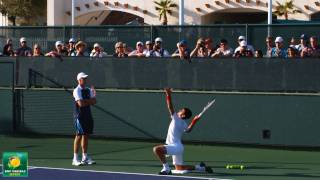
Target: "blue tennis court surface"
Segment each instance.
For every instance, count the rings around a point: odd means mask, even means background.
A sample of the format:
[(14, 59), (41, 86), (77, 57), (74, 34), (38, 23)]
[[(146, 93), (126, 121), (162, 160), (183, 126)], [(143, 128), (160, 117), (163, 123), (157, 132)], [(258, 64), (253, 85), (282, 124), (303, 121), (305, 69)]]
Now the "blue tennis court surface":
[(49, 180), (61, 180), (68, 179), (87, 180), (89, 179), (94, 180), (98, 179), (119, 180), (223, 180), (225, 179), (211, 178), (192, 177), (178, 176), (171, 175), (169, 176), (156, 175), (148, 174), (131, 173), (121, 172), (98, 171), (87, 170), (69, 169), (58, 168), (42, 167), (29, 167), (29, 178), (23, 178), (19, 177), (15, 178), (11, 177), (6, 178), (2, 177), (2, 166), (0, 174), (1, 179), (6, 179), (11, 180), (15, 179), (42, 180), (44, 179)]

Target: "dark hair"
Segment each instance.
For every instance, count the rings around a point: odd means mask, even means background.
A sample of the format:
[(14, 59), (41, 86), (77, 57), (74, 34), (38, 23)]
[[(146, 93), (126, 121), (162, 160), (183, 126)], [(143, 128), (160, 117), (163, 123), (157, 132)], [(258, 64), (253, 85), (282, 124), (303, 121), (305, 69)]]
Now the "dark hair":
[(221, 43), (227, 44), (229, 42), (225, 39), (221, 39), (220, 42)]
[(185, 111), (185, 118), (183, 119), (189, 119), (192, 115), (192, 111), (191, 110), (187, 108), (183, 108)]

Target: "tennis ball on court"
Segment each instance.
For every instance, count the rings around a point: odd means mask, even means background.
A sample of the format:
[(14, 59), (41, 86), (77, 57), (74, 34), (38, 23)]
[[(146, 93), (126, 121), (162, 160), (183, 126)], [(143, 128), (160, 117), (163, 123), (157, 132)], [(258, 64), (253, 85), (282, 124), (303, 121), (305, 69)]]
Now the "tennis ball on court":
[(243, 170), (245, 168), (242, 164), (240, 167), (240, 170)]
[(230, 166), (228, 165), (226, 165), (226, 169), (230, 169)]

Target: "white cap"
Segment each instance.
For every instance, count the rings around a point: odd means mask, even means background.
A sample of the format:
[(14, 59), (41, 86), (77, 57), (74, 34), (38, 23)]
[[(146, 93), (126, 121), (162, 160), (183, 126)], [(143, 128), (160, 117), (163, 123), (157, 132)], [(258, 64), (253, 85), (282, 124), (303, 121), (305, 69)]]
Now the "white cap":
[(62, 45), (64, 44), (60, 41), (56, 41), (55, 46), (57, 47), (58, 45)]
[(77, 41), (73, 38), (70, 38), (68, 42), (70, 43), (71, 42), (75, 43)]
[(136, 46), (141, 45), (143, 46), (143, 42), (139, 41), (136, 43)]
[(282, 43), (284, 41), (282, 37), (278, 36), (280, 37), (276, 37), (275, 42), (276, 43)]
[(157, 37), (155, 40), (155, 42), (162, 42), (162, 38), (161, 37)]
[(243, 47), (247, 46), (247, 42), (244, 40), (240, 42), (240, 46)]
[(244, 36), (240, 36), (239, 35), (238, 40), (246, 40), (246, 37)]
[(26, 38), (25, 37), (21, 37), (20, 39), (20, 43), (24, 42), (25, 40), (26, 42)]
[(83, 72), (79, 72), (81, 73), (78, 73), (77, 78), (77, 80), (84, 79), (82, 78), (86, 78), (89, 76)]
[(95, 48), (98, 47), (100, 48), (101, 46), (97, 43), (95, 43), (93, 47)]
[(145, 43), (146, 45), (151, 44), (153, 43), (150, 41), (146, 41)]

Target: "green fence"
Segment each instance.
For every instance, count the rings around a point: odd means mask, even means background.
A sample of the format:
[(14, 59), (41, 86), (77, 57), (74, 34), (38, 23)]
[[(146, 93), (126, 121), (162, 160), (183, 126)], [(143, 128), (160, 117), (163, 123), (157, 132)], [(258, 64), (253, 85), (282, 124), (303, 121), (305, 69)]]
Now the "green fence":
[[(169, 119), (162, 87), (169, 86), (178, 89), (188, 89), (193, 91), (176, 91), (173, 95), (174, 102), (176, 109), (186, 106), (191, 108), (194, 113), (200, 112), (203, 107), (209, 100), (216, 98), (217, 104), (205, 114), (193, 133), (184, 138), (189, 141), (240, 143), (287, 146), (320, 147), (319, 134), (318, 130), (320, 113), (317, 109), (320, 102), (318, 77), (320, 72), (320, 59), (293, 60), (275, 59), (239, 59), (221, 59), (217, 60), (207, 59), (194, 59), (191, 63), (169, 59), (102, 59), (98, 61), (87, 59), (79, 59), (67, 58), (62, 60), (51, 58), (14, 58), (8, 59), (2, 58), (0, 65), (1, 84), (0, 89), (0, 98), (2, 102), (0, 106), (0, 133), (5, 134), (13, 132), (18, 133), (22, 132), (26, 133), (70, 135), (74, 133), (73, 124), (73, 108), (72, 87), (76, 86), (75, 76), (80, 70), (89, 74), (89, 84), (98, 85), (97, 105), (92, 108), (95, 121), (95, 135), (104, 137), (150, 139), (163, 140), (166, 135)], [(248, 88), (252, 91), (262, 92), (239, 92)], [(15, 89), (13, 82), (22, 86)], [(298, 90), (304, 91), (304, 93), (291, 92)], [(280, 88), (275, 93), (273, 88)], [(114, 90), (107, 90), (108, 86)], [(287, 91), (292, 93), (282, 93)]]
[(319, 36), (319, 30), (320, 24), (280, 24), (268, 26), (269, 25), (253, 25), (242, 24), (237, 25), (221, 25), (199, 26), (93, 26), (76, 26), (72, 27), (68, 26), (46, 27), (0, 27), (0, 45), (2, 48), (6, 38), (12, 38), (16, 49), (18, 45), (20, 37), (27, 37), (30, 46), (35, 43), (40, 44), (45, 52), (53, 49), (55, 41), (59, 40), (67, 42), (71, 36), (79, 40), (84, 40), (91, 48), (96, 41), (101, 44), (110, 55), (114, 52), (114, 46), (117, 41), (123, 41), (127, 43), (127, 45), (134, 48), (137, 41), (153, 40), (159, 36), (163, 38), (163, 46), (171, 52), (173, 52), (176, 48), (176, 43), (185, 38), (189, 43), (190, 48), (193, 48), (198, 37), (210, 37), (214, 39), (214, 43), (217, 44), (220, 39), (223, 38), (227, 39), (233, 48), (237, 47), (237, 40), (238, 36), (243, 35), (247, 37), (249, 44), (251, 44), (257, 49), (265, 50), (265, 38), (268, 34), (269, 31), (273, 37), (280, 36), (284, 37), (286, 46), (292, 37), (299, 38), (302, 33), (309, 35)]
[(206, 90), (233, 91), (268, 92), (320, 92), (320, 82), (317, 80), (320, 75), (320, 59), (233, 59), (192, 59), (191, 63), (170, 58), (165, 59), (153, 58), (142, 59), (130, 58), (122, 59), (112, 58), (108, 58), (92, 60), (88, 58), (64, 58), (63, 60), (52, 58), (19, 58), (16, 60), (17, 66), (17, 86), (52, 87), (73, 87), (77, 84), (75, 78), (78, 72), (84, 71), (90, 75), (90, 83), (99, 88), (132, 89), (161, 89), (165, 87), (172, 87), (176, 89), (189, 90)]
[[(297, 146), (320, 147), (319, 131), (320, 121), (320, 111), (318, 111), (318, 105), (320, 102), (320, 97), (316, 95), (289, 95), (278, 93), (271, 94), (247, 93), (241, 93), (179, 92), (173, 92), (173, 100), (176, 110), (183, 107), (188, 107), (192, 110), (194, 114), (200, 112), (205, 104), (211, 99), (216, 98), (216, 102), (215, 106), (206, 112), (191, 134), (186, 134), (184, 139), (188, 141), (205, 142), (210, 143), (215, 142), (269, 145), (288, 146)], [(160, 91), (124, 91), (112, 90), (106, 91), (98, 90), (97, 95), (97, 105), (92, 107), (95, 124), (94, 135), (103, 137), (144, 139), (159, 140), (164, 140), (166, 136), (168, 126), (170, 122), (168, 111), (166, 107), (164, 93)], [(73, 99), (71, 94), (64, 90), (52, 90), (30, 89), (28, 90), (23, 90), (23, 117), (18, 128), (19, 131), (29, 133), (70, 135), (74, 134), (73, 121)]]

